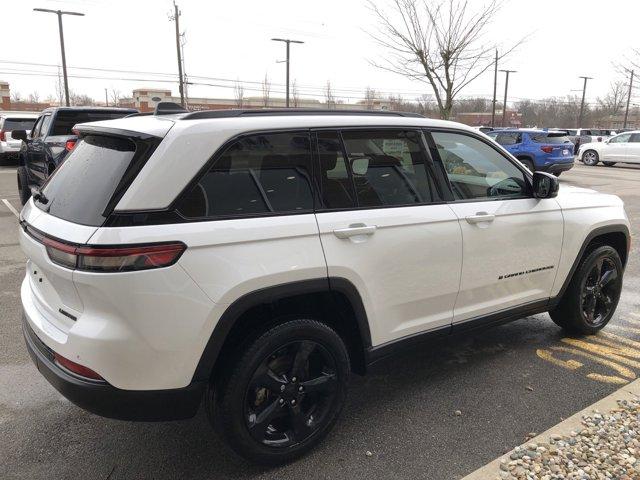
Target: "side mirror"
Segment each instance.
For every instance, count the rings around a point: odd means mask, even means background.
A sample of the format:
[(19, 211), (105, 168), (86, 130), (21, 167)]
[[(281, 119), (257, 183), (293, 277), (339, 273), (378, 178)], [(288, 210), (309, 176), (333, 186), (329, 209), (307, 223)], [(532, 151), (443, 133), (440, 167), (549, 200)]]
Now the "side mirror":
[(552, 198), (557, 196), (559, 188), (559, 181), (554, 175), (544, 172), (535, 171), (533, 175), (533, 192), (535, 198)]
[(11, 133), (12, 139), (18, 140), (22, 140), (26, 142), (27, 138), (27, 135), (26, 130), (12, 130)]

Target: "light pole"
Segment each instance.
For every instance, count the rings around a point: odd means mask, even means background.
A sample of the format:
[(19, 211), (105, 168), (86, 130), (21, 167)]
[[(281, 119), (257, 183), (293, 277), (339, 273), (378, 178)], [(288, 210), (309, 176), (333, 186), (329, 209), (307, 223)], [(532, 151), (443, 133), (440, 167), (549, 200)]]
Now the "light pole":
[(627, 127), (628, 118), (629, 110), (630, 100), (632, 93), (634, 74), (634, 70), (631, 70), (630, 75), (630, 79), (625, 111), (623, 128), (626, 129)]
[(272, 38), (272, 41), (282, 42), (286, 43), (286, 107), (288, 108), (290, 104), (289, 98), (290, 72), (290, 44), (292, 43), (303, 44), (303, 41), (294, 40), (290, 39)]
[(501, 126), (505, 128), (506, 119), (507, 101), (507, 97), (509, 78), (510, 73), (515, 73), (518, 71), (503, 69), (505, 70), (500, 70), (500, 72), (505, 72), (506, 76), (505, 83), (504, 100), (503, 105), (503, 109), (502, 122)]
[(497, 97), (496, 98), (497, 92), (497, 86), (498, 64), (498, 52), (497, 48), (495, 53), (494, 76), (494, 84), (493, 93), (492, 108), (491, 125), (492, 129), (495, 125), (495, 117)]
[(583, 119), (584, 107), (586, 91), (587, 81), (593, 77), (582, 76), (578, 77), (584, 79), (584, 81), (582, 93), (582, 97), (579, 115), (578, 120), (577, 128), (581, 128)]
[(39, 8), (33, 8), (34, 11), (57, 14), (58, 18), (59, 33), (61, 50), (63, 74), (64, 82), (65, 100), (66, 106), (70, 106), (69, 96), (68, 79), (67, 75), (66, 62), (62, 17), (64, 15), (84, 16), (84, 13), (68, 11), (55, 10)]

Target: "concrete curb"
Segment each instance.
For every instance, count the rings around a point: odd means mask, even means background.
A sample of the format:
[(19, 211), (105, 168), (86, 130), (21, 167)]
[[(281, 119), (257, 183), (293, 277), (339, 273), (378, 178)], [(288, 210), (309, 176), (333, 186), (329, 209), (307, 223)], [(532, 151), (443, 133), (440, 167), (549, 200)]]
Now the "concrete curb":
[[(583, 415), (590, 414), (597, 410), (603, 414), (607, 413), (614, 409), (618, 408), (617, 400), (630, 400), (640, 398), (640, 378), (622, 387), (610, 395), (586, 408), (523, 444), (534, 443), (547, 443), (552, 435), (556, 434), (565, 435), (569, 435), (571, 431), (583, 429), (581, 421)], [(514, 449), (461, 479), (462, 480), (496, 480), (499, 476), (500, 468), (500, 463), (503, 459), (509, 461), (509, 456), (514, 452)]]

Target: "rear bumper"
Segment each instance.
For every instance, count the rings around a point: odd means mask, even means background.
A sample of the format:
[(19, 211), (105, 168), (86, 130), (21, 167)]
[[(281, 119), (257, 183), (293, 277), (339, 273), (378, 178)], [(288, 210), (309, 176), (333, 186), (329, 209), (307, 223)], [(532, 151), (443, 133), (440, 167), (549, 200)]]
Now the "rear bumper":
[(537, 170), (546, 172), (551, 173), (558, 173), (570, 170), (574, 165), (574, 161), (569, 162), (555, 163), (550, 165), (537, 168)]
[(8, 142), (0, 142), (0, 154), (19, 154), (21, 149), (21, 145), (20, 144), (16, 145), (14, 145)]
[(27, 348), (32, 359), (40, 372), (54, 388), (76, 405), (88, 411), (104, 417), (125, 420), (152, 421), (174, 420), (190, 418), (197, 413), (205, 388), (205, 382), (194, 382), (186, 387), (177, 389), (136, 391), (119, 389), (105, 382), (95, 382), (81, 379), (58, 366), (53, 360), (53, 353), (38, 337), (23, 316), (23, 332)]

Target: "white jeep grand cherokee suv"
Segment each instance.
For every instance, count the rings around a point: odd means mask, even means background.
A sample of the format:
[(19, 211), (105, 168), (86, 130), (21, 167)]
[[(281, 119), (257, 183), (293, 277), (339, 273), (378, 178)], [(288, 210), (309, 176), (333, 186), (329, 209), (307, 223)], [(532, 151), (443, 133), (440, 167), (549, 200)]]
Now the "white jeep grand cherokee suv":
[(557, 178), (537, 171), (533, 174), (491, 139), (460, 124), (389, 112), (234, 110), (143, 116), (79, 125), (82, 139), (40, 192), (36, 192), (22, 210), (20, 243), (29, 260), (21, 292), (26, 343), (34, 362), (51, 384), (74, 403), (97, 414), (120, 419), (159, 420), (192, 417), (203, 402), (216, 428), (236, 452), (254, 462), (279, 463), (294, 459), (319, 442), (333, 426), (344, 403), (350, 372), (364, 373), (371, 364), (400, 349), (432, 339), (548, 311), (559, 326), (575, 333), (593, 334), (607, 324), (617, 307), (630, 240), (628, 220), (620, 198), (564, 185), (559, 192)]

